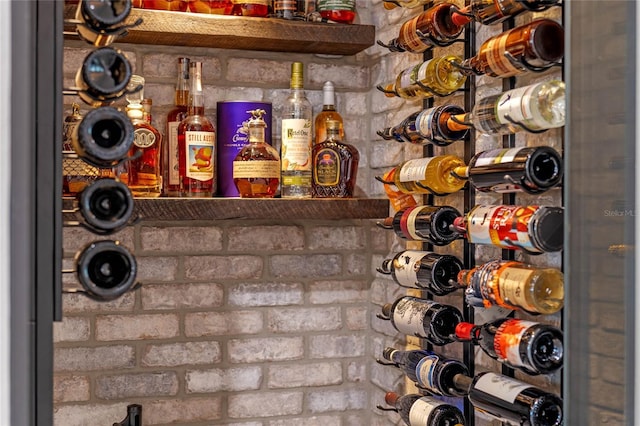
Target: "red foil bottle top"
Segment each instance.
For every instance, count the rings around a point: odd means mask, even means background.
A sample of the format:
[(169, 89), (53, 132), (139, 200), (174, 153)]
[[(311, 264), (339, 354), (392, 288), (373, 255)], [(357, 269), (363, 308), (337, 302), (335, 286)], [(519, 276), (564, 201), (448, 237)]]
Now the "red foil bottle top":
[[(472, 18), (459, 13), (455, 13), (457, 12), (452, 8), (451, 19), (454, 24), (458, 26), (463, 26), (470, 22), (471, 22)], [(468, 14), (471, 12), (471, 8), (472, 7), (468, 6), (467, 7), (460, 9), (460, 12)]]
[(463, 216), (459, 216), (454, 219), (453, 223), (453, 227), (455, 231), (461, 234), (466, 234), (465, 218)]
[(474, 324), (466, 322), (461, 322), (456, 325), (455, 334), (458, 339), (465, 340), (472, 340), (473, 336), (473, 331), (476, 326)]
[(385, 395), (385, 401), (388, 405), (395, 406), (399, 396), (397, 393), (393, 392), (387, 392)]

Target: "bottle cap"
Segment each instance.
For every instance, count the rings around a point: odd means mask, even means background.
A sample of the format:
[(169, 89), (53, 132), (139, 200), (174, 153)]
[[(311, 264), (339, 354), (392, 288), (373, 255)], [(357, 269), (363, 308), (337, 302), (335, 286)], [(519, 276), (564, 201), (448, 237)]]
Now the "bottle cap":
[(461, 322), (456, 325), (455, 330), (455, 334), (458, 339), (468, 341), (473, 339), (473, 331), (476, 325), (471, 323), (465, 322)]
[(382, 313), (385, 317), (390, 318), (392, 305), (388, 303), (382, 306)]
[(386, 347), (383, 351), (383, 358), (390, 361), (392, 360), (392, 354), (397, 350), (391, 347)]
[(459, 10), (463, 13), (463, 14), (457, 13), (457, 11), (456, 10), (452, 10), (451, 15), (451, 19), (454, 24), (458, 26), (463, 26), (472, 21), (472, 18), (469, 16), (465, 16), (464, 14), (470, 14), (471, 12), (471, 7), (470, 5), (463, 8)]
[(454, 219), (453, 223), (453, 227), (455, 231), (463, 235), (466, 234), (465, 218), (461, 216)]
[(562, 207), (544, 206), (540, 206), (530, 219), (529, 227), (531, 236), (535, 246), (541, 250), (547, 252), (553, 252), (562, 250), (563, 246), (564, 236), (563, 228), (564, 222), (564, 211)]
[(397, 393), (393, 392), (387, 392), (385, 395), (385, 401), (388, 405), (395, 406), (398, 399), (399, 399), (399, 395)]
[(323, 88), (323, 104), (326, 105), (335, 105), (335, 93), (334, 86), (333, 82), (329, 81), (328, 81), (324, 83)]
[(291, 80), (290, 87), (293, 89), (299, 89), (303, 88), (303, 67), (304, 67), (302, 62), (293, 62), (291, 66)]

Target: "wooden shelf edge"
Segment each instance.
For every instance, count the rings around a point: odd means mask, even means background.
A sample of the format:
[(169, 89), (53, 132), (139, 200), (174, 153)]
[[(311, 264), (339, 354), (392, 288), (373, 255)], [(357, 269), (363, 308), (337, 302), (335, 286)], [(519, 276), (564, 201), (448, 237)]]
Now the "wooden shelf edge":
[[(271, 220), (324, 220), (379, 219), (387, 217), (389, 213), (389, 200), (376, 198), (368, 199), (284, 199), (280, 198), (266, 199), (218, 198), (203, 199), (181, 198), (136, 198), (134, 205), (134, 214), (144, 221), (179, 221), (244, 220), (264, 219)], [(75, 200), (64, 198), (63, 203), (63, 210), (70, 210), (74, 208)], [(67, 213), (65, 219), (70, 220), (76, 216)]]
[[(130, 29), (128, 35), (118, 39), (117, 43), (126, 43), (216, 48), (284, 52), (311, 53), (338, 55), (354, 55), (375, 44), (375, 25), (334, 24), (294, 21), (280, 19), (198, 14), (195, 13), (137, 9), (133, 8), (126, 22), (131, 24), (141, 17), (143, 21), (140, 26)], [(65, 5), (65, 19), (73, 19), (75, 12), (75, 6)], [(65, 23), (65, 32), (73, 32), (75, 27), (71, 24)], [(78, 39), (78, 36), (65, 35), (66, 38)]]

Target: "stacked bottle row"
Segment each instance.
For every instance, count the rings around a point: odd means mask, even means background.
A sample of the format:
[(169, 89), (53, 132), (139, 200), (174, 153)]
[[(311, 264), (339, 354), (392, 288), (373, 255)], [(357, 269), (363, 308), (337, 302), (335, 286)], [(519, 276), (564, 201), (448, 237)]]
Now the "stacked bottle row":
[[(396, 213), (377, 224), (404, 240), (422, 242), (427, 247), (397, 252), (382, 262), (377, 272), (390, 276), (396, 284), (411, 293), (383, 306), (378, 318), (389, 321), (399, 333), (417, 338), (425, 349), (401, 350), (387, 346), (379, 363), (398, 367), (419, 391), (402, 396), (394, 392), (386, 393), (385, 402), (409, 425), (473, 425), (478, 412), (512, 425), (563, 425), (563, 401), (558, 395), (513, 377), (514, 370), (527, 375), (553, 374), (563, 367), (563, 332), (558, 326), (529, 319), (531, 315), (557, 315), (564, 305), (564, 278), (561, 270), (515, 259), (514, 250), (525, 256), (557, 252), (563, 250), (563, 208), (552, 203), (518, 204), (514, 195), (525, 193), (527, 200), (561, 186), (563, 175), (563, 156), (552, 146), (516, 146), (514, 136), (503, 139), (500, 147), (473, 152), (472, 135), (498, 136), (544, 132), (565, 125), (565, 84), (557, 78), (518, 87), (511, 78), (510, 89), (475, 101), (475, 76), (505, 78), (546, 71), (559, 64), (563, 56), (564, 30), (554, 19), (536, 18), (480, 42), (476, 53), (464, 58), (453, 53), (439, 54), (437, 49), (461, 41), (464, 28), (475, 23), (492, 26), (528, 11), (541, 11), (557, 4), (557, 0), (493, 1), (467, 0), (464, 7), (446, 1), (435, 3), (416, 0), (383, 1), (385, 8), (425, 6), (423, 10), (402, 24), (395, 39), (377, 43), (392, 52), (426, 53), (424, 61), (400, 72), (394, 80), (377, 86), (387, 96), (424, 100), (424, 109), (407, 115), (401, 123), (377, 131), (383, 139), (425, 146), (425, 157), (402, 162), (377, 179), (382, 182)], [(415, 195), (427, 195), (426, 204), (440, 204), (433, 198), (457, 193), (464, 197), (465, 214), (451, 205), (417, 205)], [(444, 348), (457, 342), (464, 342), (469, 364), (442, 356), (430, 347)], [(468, 347), (476, 347), (503, 366), (501, 374), (476, 368), (474, 351)], [(475, 262), (473, 246), (480, 244), (508, 250), (502, 257)], [(468, 264), (454, 254), (437, 253), (437, 248), (461, 239), (466, 253), (472, 253)], [(434, 105), (433, 98), (445, 98), (467, 85), (468, 109), (443, 100)], [(453, 295), (460, 290), (466, 307), (463, 312), (451, 304), (439, 302), (438, 297)], [(487, 193), (483, 200), (496, 199), (489, 194), (503, 194), (501, 203), (474, 204), (475, 193)], [(454, 143), (464, 144), (465, 159), (443, 151)], [(466, 399), (470, 417), (465, 418), (459, 396)], [(512, 311), (516, 314), (496, 318), (496, 313)], [(546, 200), (558, 198), (554, 192)]]

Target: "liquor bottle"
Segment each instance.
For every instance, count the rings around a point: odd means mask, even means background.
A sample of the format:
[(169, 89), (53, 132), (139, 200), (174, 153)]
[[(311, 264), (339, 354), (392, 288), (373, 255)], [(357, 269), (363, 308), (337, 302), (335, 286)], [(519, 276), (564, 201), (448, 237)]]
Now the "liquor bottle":
[(178, 127), (181, 121), (187, 116), (187, 112), (189, 92), (189, 58), (182, 57), (178, 59), (178, 74), (174, 96), (174, 108), (167, 114), (166, 125), (165, 143), (163, 145), (162, 165), (163, 173), (163, 195), (173, 197), (180, 196), (179, 152), (178, 149)]
[(434, 0), (383, 0), (383, 7), (387, 10), (391, 10), (397, 8), (395, 7), (414, 8), (431, 4)]
[(511, 309), (519, 309), (534, 314), (552, 314), (562, 309), (564, 301), (563, 275), (561, 271), (551, 268), (542, 268), (520, 262), (508, 260), (494, 260), (468, 270), (461, 270), (457, 277), (457, 282), (467, 287), (465, 291), (465, 299), (470, 306), (483, 307), (499, 306)]
[(462, 217), (459, 211), (450, 206), (427, 206), (423, 205), (406, 208), (396, 212), (394, 216), (385, 218), (383, 222), (378, 222), (379, 226), (388, 229), (393, 229), (396, 235), (403, 239), (415, 241), (426, 241), (437, 246), (443, 246), (449, 244), (460, 236), (452, 227), (456, 219)]
[(230, 14), (237, 16), (265, 17), (269, 14), (269, 8), (270, 0), (232, 0), (233, 6)]
[(399, 172), (394, 175), (394, 182), (396, 186), (400, 191), (408, 193), (418, 193), (440, 195), (453, 193), (459, 191), (466, 184), (466, 177), (464, 177), (466, 170), (463, 160), (454, 155), (441, 155), (439, 156), (422, 158), (409, 160), (404, 162), (397, 166)]
[(168, 11), (185, 12), (188, 10), (188, 0), (144, 0), (143, 4), (145, 9), (166, 10)]
[(202, 83), (202, 62), (189, 62), (189, 76), (190, 84), (189, 101), (187, 117), (178, 125), (179, 172), (181, 187), (181, 197), (211, 197), (216, 191), (215, 173), (216, 137), (215, 127), (205, 115), (204, 93)]
[(459, 322), (455, 327), (455, 335), (459, 341), (468, 341), (480, 346), (487, 355), (511, 367), (532, 375), (552, 373), (562, 367), (564, 352), (562, 330), (547, 324), (512, 318), (503, 318), (480, 325), (464, 322)]
[(490, 150), (477, 153), (470, 161), (466, 171), (457, 170), (456, 172), (466, 176), (475, 189), (481, 192), (497, 192), (504, 193), (522, 191), (532, 194), (540, 194), (556, 186), (561, 183), (563, 172), (562, 158), (553, 148), (544, 146), (530, 147)]
[(322, 111), (317, 114), (314, 121), (314, 143), (319, 143), (325, 141), (327, 138), (326, 123), (330, 120), (337, 120), (340, 124), (340, 137), (344, 139), (343, 119), (340, 114), (336, 111), (335, 102), (335, 92), (333, 83), (330, 81), (326, 81), (323, 86), (323, 104)]
[(393, 83), (387, 83), (377, 87), (384, 92), (386, 97), (392, 97), (396, 96), (408, 99), (417, 98), (427, 98), (435, 96), (446, 96), (451, 94), (462, 87), (466, 81), (466, 75), (462, 73), (459, 67), (453, 64), (459, 64), (463, 61), (459, 56), (453, 55), (442, 55), (434, 58), (408, 68), (400, 72)]
[(519, 249), (531, 254), (537, 254), (545, 252), (553, 252), (562, 250), (564, 237), (563, 232), (564, 212), (563, 207), (530, 205), (477, 205), (464, 217), (454, 219), (453, 231), (465, 236), (469, 243), (493, 245), (508, 249)]
[(99, 169), (89, 164), (78, 157), (73, 149), (72, 138), (76, 128), (82, 120), (78, 103), (72, 103), (72, 113), (66, 117), (63, 124), (63, 146), (62, 151), (63, 155), (62, 159), (63, 177), (63, 197), (74, 197), (84, 189), (89, 184), (99, 178), (101, 173)]
[(352, 24), (356, 17), (356, 0), (317, 0), (316, 9), (320, 14), (325, 19), (339, 23), (348, 24)]
[(78, 91), (78, 95), (84, 102), (93, 107), (97, 107), (109, 105), (124, 95), (131, 76), (131, 67), (130, 63), (121, 51), (110, 47), (101, 47), (90, 52), (85, 58), (82, 65), (78, 70), (75, 76), (75, 81)]
[(539, 19), (500, 34), (485, 41), (480, 47), (477, 54), (473, 57), (466, 59), (461, 63), (463, 72), (470, 75), (477, 74), (503, 78), (521, 74), (530, 70), (537, 71), (545, 69), (561, 60), (564, 53), (564, 31), (561, 25), (550, 19)]
[(456, 360), (447, 358), (428, 350), (397, 350), (391, 347), (386, 347), (383, 352), (383, 358), (393, 363), (405, 373), (409, 379), (416, 383), (421, 388), (432, 394), (443, 396), (454, 397), (466, 396), (466, 392), (459, 390), (454, 383), (454, 377), (457, 375), (469, 376), (469, 371), (466, 365)]
[(386, 320), (390, 320), (393, 326), (401, 333), (426, 339), (430, 343), (437, 346), (441, 346), (454, 341), (455, 337), (456, 326), (463, 321), (462, 315), (458, 309), (453, 306), (441, 304), (437, 302), (410, 296), (404, 296), (391, 303), (385, 304), (382, 308), (382, 314), (377, 317)]
[(297, 0), (273, 0), (273, 11), (276, 18), (286, 19), (291, 20), (295, 18), (297, 11)]
[(384, 259), (378, 272), (391, 275), (396, 283), (403, 287), (412, 288), (429, 291), (435, 295), (442, 296), (450, 293), (460, 288), (457, 282), (458, 275), (464, 268), (462, 261), (455, 256), (435, 253), (427, 251), (407, 250), (396, 254), (392, 259)]
[(401, 396), (393, 392), (388, 392), (385, 396), (385, 401), (389, 406), (393, 406), (407, 426), (464, 426), (465, 420), (461, 411), (456, 407), (430, 396), (425, 396), (418, 394), (410, 394)]
[(460, 124), (450, 119), (454, 115), (464, 121), (464, 110), (458, 106), (449, 104), (425, 109), (412, 114), (405, 118), (399, 125), (386, 128), (378, 134), (387, 140), (394, 139), (399, 142), (404, 143), (421, 144), (432, 143), (439, 146), (446, 146), (456, 141), (464, 139), (468, 133), (468, 126)]
[(445, 46), (451, 43), (459, 37), (464, 28), (464, 23), (459, 23), (463, 20), (459, 18), (456, 23), (452, 19), (452, 13), (458, 10), (457, 6), (448, 2), (443, 2), (434, 5), (418, 15), (403, 23), (399, 31), (399, 35), (385, 44), (379, 43), (391, 51), (398, 52), (402, 52), (421, 53), (435, 46)]
[(124, 247), (117, 242), (106, 240), (98, 240), (90, 243), (77, 253), (74, 260), (78, 280), (89, 297), (102, 301), (114, 300), (130, 290), (134, 284), (137, 272), (137, 265), (135, 257)]
[(343, 142), (340, 135), (342, 127), (340, 122), (336, 120), (328, 120), (326, 124), (327, 137), (324, 141), (314, 145), (312, 151), (313, 172), (312, 185), (312, 197), (317, 198), (352, 198), (355, 189), (359, 160), (359, 151), (353, 146)]
[(530, 384), (502, 375), (491, 372), (484, 372), (476, 375), (473, 379), (463, 375), (455, 376), (459, 387), (469, 388), (468, 398), (472, 405), (483, 412), (489, 414), (499, 420), (515, 426), (563, 426), (563, 401), (558, 396), (540, 389)]
[(105, 106), (88, 111), (80, 123), (76, 126), (71, 139), (72, 146), (77, 155), (89, 164), (99, 168), (111, 168), (127, 156), (134, 139), (134, 129), (130, 119), (125, 114), (110, 106)]
[(553, 80), (526, 86), (483, 98), (476, 103), (471, 113), (454, 115), (456, 122), (472, 123), (474, 128), (481, 133), (493, 135), (500, 135), (518, 132), (524, 130), (536, 133), (547, 129), (562, 127), (565, 123), (565, 82), (557, 80)]
[(248, 111), (252, 116), (248, 123), (249, 143), (242, 148), (233, 161), (233, 180), (241, 198), (271, 198), (276, 194), (280, 181), (280, 160), (277, 150), (265, 142), (265, 130), (267, 126), (262, 117), (267, 112), (258, 108), (257, 110)]
[[(150, 114), (146, 114), (142, 103), (144, 96), (144, 90), (142, 89), (127, 95), (128, 104), (126, 110), (134, 128), (134, 141), (129, 153), (131, 159), (119, 166), (119, 177), (131, 190), (134, 197), (157, 197), (161, 195), (162, 179), (160, 171), (160, 154), (162, 139), (160, 132), (151, 124)], [(132, 75), (130, 83), (131, 88), (140, 85), (144, 85), (144, 78), (137, 75)]]
[(231, 0), (189, 0), (187, 10), (188, 12), (197, 13), (209, 14), (226, 15), (230, 14), (233, 5)]
[(111, 178), (101, 178), (86, 186), (77, 196), (78, 204), (78, 208), (87, 226), (93, 233), (102, 234), (109, 234), (117, 231), (125, 227), (128, 223), (132, 215), (134, 206), (134, 202), (132, 194), (127, 186), (118, 180)]
[(80, 23), (76, 25), (76, 30), (80, 38), (95, 46), (106, 46), (112, 43), (122, 33), (122, 29), (115, 27), (120, 23), (124, 22), (131, 12), (132, 4), (131, 0), (104, 0), (99, 2), (91, 1), (79, 1), (76, 11), (75, 18)]
[(127, 415), (124, 420), (118, 423), (114, 423), (113, 426), (142, 426), (142, 406), (138, 404), (131, 404), (127, 406)]
[(281, 194), (283, 198), (306, 198), (311, 197), (312, 165), (311, 153), (312, 149), (312, 107), (304, 92), (303, 85), (303, 63), (294, 61), (291, 68), (290, 94), (285, 102), (281, 124)]
[(497, 2), (490, 0), (471, 0), (469, 5), (461, 10), (464, 14), (470, 14), (476, 22), (486, 25), (491, 25), (500, 23), (521, 13), (527, 11), (542, 11), (558, 3), (558, 0), (504, 0)]

